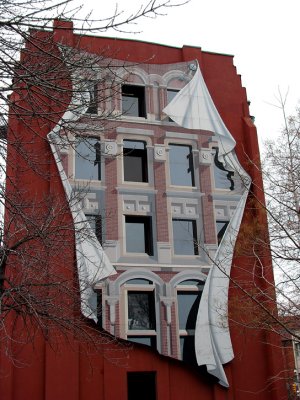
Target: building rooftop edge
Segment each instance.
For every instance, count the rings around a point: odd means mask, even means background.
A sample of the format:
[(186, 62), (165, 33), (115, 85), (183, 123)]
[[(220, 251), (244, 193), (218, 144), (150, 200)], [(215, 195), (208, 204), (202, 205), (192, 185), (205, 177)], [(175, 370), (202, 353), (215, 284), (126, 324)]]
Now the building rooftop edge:
[(169, 48), (177, 49), (179, 50), (185, 48), (199, 49), (203, 53), (219, 55), (233, 58), (235, 55), (231, 54), (214, 51), (203, 50), (201, 46), (186, 45), (178, 46), (171, 45), (160, 43), (144, 40), (129, 38), (122, 38), (114, 36), (104, 35), (97, 35), (84, 31), (80, 33), (78, 32), (81, 30), (74, 27), (72, 20), (64, 19), (66, 20), (53, 19), (53, 28), (43, 28), (45, 27), (31, 29), (31, 31), (47, 31), (53, 32), (57, 30), (65, 30), (63, 31), (71, 30), (75, 36), (79, 38), (83, 36), (89, 37), (97, 39), (105, 39), (117, 41), (128, 41), (132, 42), (143, 43)]

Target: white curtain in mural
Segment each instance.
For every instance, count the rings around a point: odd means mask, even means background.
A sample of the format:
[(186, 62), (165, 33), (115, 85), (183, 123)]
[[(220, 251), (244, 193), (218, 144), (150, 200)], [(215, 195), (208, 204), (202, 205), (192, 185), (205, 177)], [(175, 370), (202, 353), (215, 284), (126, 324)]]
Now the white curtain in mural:
[[(179, 125), (188, 129), (209, 131), (214, 133), (213, 141), (218, 141), (219, 150), (218, 155), (219, 160), (241, 178), (245, 188), (235, 212), (228, 226), (216, 253), (215, 259), (211, 263), (211, 269), (206, 281), (199, 308), (195, 334), (195, 348), (198, 365), (206, 365), (208, 372), (217, 377), (221, 385), (228, 386), (228, 382), (222, 365), (234, 358), (228, 323), (228, 291), (234, 246), (243, 214), (250, 183), (249, 177), (241, 167), (234, 151), (235, 141), (222, 120), (214, 104), (206, 86), (199, 67), (193, 78), (174, 98), (163, 111)], [(82, 210), (81, 204), (76, 197), (63, 168), (60, 157), (60, 149), (63, 139), (60, 134), (62, 126), (75, 121), (86, 112), (87, 107), (81, 104), (89, 104), (88, 99), (82, 99), (82, 93), (75, 90), (73, 98), (68, 109), (54, 129), (49, 133), (48, 137), (52, 150), (71, 210), (75, 226), (76, 251), (78, 272), (81, 294), (81, 306), (83, 315), (96, 320), (96, 295), (92, 287), (99, 281), (115, 273), (114, 269), (91, 229)], [(89, 230), (89, 234), (84, 236), (84, 240), (81, 232)], [(87, 90), (86, 96), (90, 96)]]
[(65, 192), (66, 196), (74, 222), (75, 230), (76, 257), (80, 289), (81, 303), (81, 310), (84, 316), (94, 319), (97, 323), (96, 306), (97, 308), (97, 297), (93, 288), (95, 284), (107, 277), (115, 273), (114, 269), (90, 226), (82, 209), (82, 205), (80, 200), (73, 190), (69, 182), (63, 167), (60, 156), (61, 146), (65, 145), (66, 139), (61, 134), (62, 127), (66, 128), (69, 123), (74, 122), (78, 119), (85, 113), (87, 108), (84, 104), (89, 104), (89, 91), (74, 90), (74, 94), (68, 109), (53, 130), (48, 134), (48, 138), (51, 148)]
[(197, 69), (193, 78), (174, 98), (163, 110), (169, 117), (179, 125), (188, 129), (209, 131), (214, 133), (213, 139), (217, 141), (219, 149), (218, 157), (220, 161), (241, 178), (244, 185), (244, 189), (237, 207), (219, 246), (214, 259), (211, 263), (211, 268), (205, 284), (198, 312), (195, 334), (195, 348), (198, 365), (206, 365), (208, 372), (217, 377), (223, 386), (228, 387), (228, 381), (224, 371), (223, 365), (234, 358), (228, 323), (228, 293), (230, 278), (230, 273), (234, 248), (244, 210), (250, 184), (250, 179), (239, 163), (234, 150), (236, 143), (231, 134), (226, 127), (216, 108), (204, 81), (198, 64)]

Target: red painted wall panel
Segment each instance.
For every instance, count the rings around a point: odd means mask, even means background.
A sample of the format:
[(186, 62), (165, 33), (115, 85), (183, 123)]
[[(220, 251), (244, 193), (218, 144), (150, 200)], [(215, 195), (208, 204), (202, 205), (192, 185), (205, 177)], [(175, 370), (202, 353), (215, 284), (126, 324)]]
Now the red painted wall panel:
[[(91, 352), (83, 345), (79, 345), (70, 335), (68, 343), (61, 343), (56, 350), (46, 345), (43, 338), (38, 335), (35, 339), (33, 352), (30, 343), (22, 351), (25, 364), (20, 368), (13, 364), (1, 352), (0, 391), (4, 400), (50, 400), (54, 399), (75, 400), (84, 400), (91, 397), (106, 400), (127, 400), (126, 371), (157, 371), (157, 400), (207, 399), (216, 400), (281, 400), (287, 398), (282, 381), (272, 379), (283, 367), (280, 349), (276, 347), (279, 343), (277, 338), (261, 331), (254, 332), (232, 324), (231, 328), (235, 359), (225, 367), (231, 385), (229, 389), (221, 388), (214, 379), (206, 373), (205, 368), (194, 369), (174, 360), (159, 355), (147, 348), (136, 346), (129, 350), (120, 350), (117, 345), (111, 351), (107, 345), (97, 352)], [(232, 61), (232, 56), (204, 52), (199, 48), (185, 47), (181, 49), (137, 41), (73, 36), (71, 32), (57, 31), (55, 38), (59, 40), (96, 54), (104, 50), (115, 58), (138, 62), (171, 63), (198, 58), (207, 85), (221, 116), (237, 142), (237, 152), (246, 170), (250, 171), (253, 178), (261, 188), (261, 175), (253, 168), (249, 167), (244, 151), (253, 159), (258, 158), (258, 148), (256, 130), (249, 117), (246, 94)], [(25, 161), (16, 156), (12, 165), (8, 165), (8, 174), (34, 198), (53, 193), (59, 201), (64, 201), (64, 192), (59, 180), (52, 180), (57, 171), (48, 146), (45, 140), (49, 127), (37, 127), (39, 137), (30, 137), (31, 133), (22, 126), (22, 121), (11, 119), (11, 128), (15, 132), (20, 132), (25, 150), (50, 161), (40, 166), (42, 174), (33, 174), (26, 168)], [(70, 250), (60, 268), (70, 272), (69, 266), (74, 260), (74, 240), (72, 235), (67, 238), (70, 245)], [(233, 269), (233, 277), (238, 280), (249, 279), (249, 275), (241, 273), (240, 269)], [(249, 265), (249, 261), (242, 257), (236, 257), (233, 264), (242, 265)], [(238, 289), (231, 287), (230, 292), (232, 302), (239, 294)], [(161, 225), (159, 231), (159, 240), (168, 240)], [(109, 239), (115, 239), (117, 234), (111, 226)], [(13, 158), (14, 149), (9, 148), (9, 158)], [(55, 257), (49, 262), (53, 265), (59, 261)], [(13, 187), (8, 182), (7, 191), (13, 191)], [(164, 201), (162, 197), (157, 200), (158, 207)], [(111, 176), (112, 182), (111, 187), (115, 186), (115, 176)], [(50, 172), (51, 180), (42, 178)], [(259, 188), (257, 194), (263, 201), (263, 196)], [(111, 160), (106, 166), (108, 175), (110, 167)], [(70, 222), (70, 214), (66, 213), (65, 218)], [(109, 190), (106, 199), (111, 203)], [(249, 223), (249, 217), (244, 219), (244, 223)], [(265, 344), (271, 342), (274, 347)], [(163, 189), (164, 183), (163, 179), (161, 183)]]

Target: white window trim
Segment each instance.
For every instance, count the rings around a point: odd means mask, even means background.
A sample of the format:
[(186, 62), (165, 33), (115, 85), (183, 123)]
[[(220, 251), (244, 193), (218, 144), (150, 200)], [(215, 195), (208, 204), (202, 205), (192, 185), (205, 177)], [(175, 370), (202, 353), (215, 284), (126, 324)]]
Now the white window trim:
[[(167, 158), (166, 169), (166, 184), (167, 188), (175, 189), (180, 191), (195, 192), (195, 189), (197, 189), (197, 192), (200, 191), (199, 180), (199, 168), (196, 168), (197, 164), (196, 162), (199, 157), (195, 157), (195, 153), (198, 153), (197, 144), (194, 140), (179, 140), (176, 138), (172, 139), (174, 140), (170, 139), (166, 140), (165, 142)], [(175, 185), (171, 183), (170, 159), (170, 145), (174, 145), (190, 147), (193, 159), (194, 184), (195, 185)], [(186, 134), (183, 135), (186, 136)]]
[[(193, 259), (197, 258), (201, 256), (201, 246), (199, 245), (200, 241), (199, 234), (200, 230), (199, 225), (199, 217), (193, 215), (192, 219), (187, 216), (172, 214), (170, 224), (169, 230), (170, 234), (170, 238), (172, 245), (172, 257), (174, 258), (178, 258), (183, 259), (181, 258)], [(173, 220), (183, 220), (187, 221), (187, 220), (191, 221), (195, 221), (196, 225), (196, 241), (198, 250), (198, 254), (187, 254), (189, 255), (181, 254), (176, 254), (175, 252), (174, 243), (173, 224)]]
[[(125, 330), (124, 332), (126, 340), (132, 336), (139, 336), (143, 337), (146, 336), (150, 336), (157, 337), (157, 329), (153, 330), (129, 330), (128, 327), (128, 292), (132, 291), (143, 292), (152, 292), (155, 297), (155, 284), (127, 284), (125, 283), (122, 288), (124, 301), (124, 306), (125, 310), (124, 315), (124, 326)], [(155, 321), (156, 327), (159, 322), (157, 316), (157, 308), (155, 302), (155, 298), (154, 296), (155, 317)]]

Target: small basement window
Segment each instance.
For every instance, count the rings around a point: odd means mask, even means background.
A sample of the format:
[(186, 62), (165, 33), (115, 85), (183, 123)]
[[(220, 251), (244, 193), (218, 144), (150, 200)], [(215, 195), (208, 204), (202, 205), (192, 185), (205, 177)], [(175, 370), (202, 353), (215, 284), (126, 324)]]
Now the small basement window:
[(145, 95), (145, 87), (141, 86), (129, 85), (122, 85), (122, 111), (123, 115), (128, 116), (141, 117), (146, 118)]
[(150, 371), (148, 372), (127, 372), (127, 384), (128, 394), (127, 399), (130, 400), (157, 400), (156, 391), (156, 371)]

